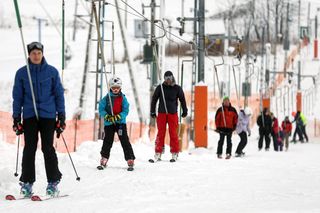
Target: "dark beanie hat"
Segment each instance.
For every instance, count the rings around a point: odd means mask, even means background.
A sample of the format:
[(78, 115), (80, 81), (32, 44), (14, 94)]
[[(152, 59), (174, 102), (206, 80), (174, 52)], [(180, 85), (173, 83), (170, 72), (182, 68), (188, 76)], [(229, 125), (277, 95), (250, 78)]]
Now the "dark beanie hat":
[(36, 50), (34, 49), (40, 50), (43, 54), (43, 49), (44, 49), (43, 45), (39, 42), (33, 42), (27, 45), (28, 54), (30, 54), (32, 50)]
[(164, 73), (164, 77), (169, 76), (173, 76), (173, 73), (171, 71), (167, 71)]

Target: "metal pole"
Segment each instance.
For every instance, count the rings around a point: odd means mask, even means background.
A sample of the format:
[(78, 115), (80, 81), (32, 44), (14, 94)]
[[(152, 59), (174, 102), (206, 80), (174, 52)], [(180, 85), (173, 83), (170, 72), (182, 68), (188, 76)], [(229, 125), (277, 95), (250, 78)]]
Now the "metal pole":
[[(279, 16), (278, 0), (277, 1), (277, 2), (275, 6), (276, 6), (276, 12), (275, 17), (276, 15), (275, 24), (275, 32), (274, 45), (274, 49), (273, 70), (277, 70), (277, 51), (278, 35), (278, 18), (279, 20), (278, 14)], [(275, 85), (275, 78), (276, 74), (274, 73), (273, 72), (272, 81), (272, 86)]]
[(76, 37), (77, 23), (77, 16), (78, 4), (78, 0), (76, 0), (75, 5), (74, 19), (73, 24), (73, 36), (72, 38), (74, 42)]
[[(89, 59), (90, 55), (89, 53), (91, 48), (90, 47), (90, 43), (92, 32), (92, 24), (89, 24), (88, 34), (87, 39), (86, 49), (85, 60), (84, 68), (82, 82), (80, 99), (79, 104), (80, 109), (82, 109), (84, 101), (86, 84), (87, 80), (87, 76), (89, 63)], [(92, 23), (93, 19), (93, 12), (91, 8), (90, 19), (90, 23)], [(95, 112), (97, 109), (97, 102), (95, 102)], [(82, 111), (80, 115), (79, 114), (79, 119), (81, 119), (81, 117), (83, 110)]]
[(318, 44), (317, 33), (318, 17), (316, 13), (315, 20), (315, 33), (314, 48), (314, 59), (317, 60), (318, 58)]
[(286, 25), (286, 29), (284, 43), (285, 41), (284, 46), (285, 53), (284, 64), (284, 78), (288, 77), (287, 76), (288, 59), (287, 57), (289, 48), (289, 42), (290, 44), (289, 37), (289, 9), (290, 5), (291, 4), (287, 3), (287, 10)]
[(250, 33), (250, 25), (247, 33), (247, 39), (246, 37), (247, 43), (247, 50), (246, 63), (245, 80), (245, 85), (246, 85), (244, 97), (244, 107), (247, 107), (248, 105), (248, 93), (247, 95), (248, 90), (248, 86), (249, 70), (249, 63), (250, 47), (250, 41), (249, 37)]
[(80, 177), (79, 177), (76, 169), (70, 154), (67, 144), (64, 138), (63, 134), (61, 134), (62, 138), (68, 154), (70, 160), (74, 171), (76, 175), (76, 180), (79, 181), (80, 181)]
[(205, 71), (204, 73), (205, 67), (204, 59), (205, 55), (205, 51), (204, 53), (205, 45), (205, 0), (199, 0), (199, 14), (198, 16), (199, 32), (198, 42), (199, 41), (198, 47), (199, 45), (198, 54), (198, 82), (203, 81), (204, 83), (205, 75)]
[(193, 45), (193, 58), (192, 77), (191, 98), (191, 110), (190, 117), (191, 115), (190, 128), (190, 140), (193, 140), (194, 142), (194, 88), (196, 79), (197, 71), (197, 51), (199, 51), (198, 44), (197, 45), (198, 39), (197, 40), (198, 34), (197, 28), (198, 6), (198, 0), (194, 0), (194, 18), (193, 23), (194, 27), (193, 32), (194, 35), (193, 40), (194, 44)]
[(62, 0), (62, 70), (61, 79), (63, 85), (63, 80), (65, 64), (65, 2), (66, 1)]
[[(155, 19), (155, 9), (156, 5), (155, 0), (151, 0), (150, 6), (151, 10), (151, 36), (150, 40), (152, 51), (156, 46), (156, 51), (158, 51), (156, 41), (154, 40), (155, 36), (155, 27), (154, 23)], [(151, 102), (154, 91), (154, 85), (158, 84), (157, 83), (157, 76), (156, 69), (157, 71), (155, 58), (154, 51), (153, 50), (153, 55), (151, 65), (150, 91), (150, 100)], [(150, 119), (150, 126), (154, 127), (155, 125), (155, 119)]]
[(298, 67), (298, 92), (300, 92), (301, 88), (301, 65), (300, 67), (301, 63), (299, 60), (299, 64), (300, 64)]
[(20, 36), (22, 41), (23, 50), (25, 57), (26, 65), (27, 69), (28, 79), (29, 81), (32, 98), (33, 104), (34, 109), (37, 120), (39, 120), (38, 112), (37, 110), (35, 98), (34, 92), (33, 85), (31, 77), (30, 70), (26, 48), (26, 47), (23, 35), (22, 29), (22, 25), (20, 15), (19, 8), (17, 0), (14, 0), (14, 3), (17, 20), (20, 32)]
[[(134, 96), (134, 98), (137, 110), (137, 113), (139, 117), (139, 121), (142, 125), (143, 121), (143, 115), (141, 109), (141, 105), (139, 100), (139, 96), (135, 82), (134, 78), (134, 74), (132, 66), (132, 62), (129, 54), (127, 41), (126, 34), (125, 34), (122, 21), (119, 8), (118, 6), (118, 2), (117, 0), (115, 1), (116, 7), (116, 9), (120, 27), (121, 34), (123, 42), (124, 49), (125, 51), (126, 59), (128, 66), (130, 77), (130, 79)], [(142, 132), (141, 128), (140, 131), (140, 137), (142, 133)]]
[(37, 19), (38, 23), (38, 40), (41, 44), (41, 19)]
[[(299, 54), (298, 61), (298, 92), (300, 89), (300, 83), (299, 79), (301, 74), (301, 42), (299, 38), (298, 56)], [(301, 20), (301, 0), (299, 0), (298, 5), (299, 3), (298, 10), (298, 35), (300, 34)], [(293, 105), (293, 101), (292, 99), (292, 103)], [(308, 24), (309, 26), (309, 23)]]
[(128, 15), (127, 10), (127, 0), (125, 0), (125, 27), (127, 30), (127, 13)]
[[(107, 91), (111, 90), (110, 89), (108, 83), (108, 77), (106, 71), (106, 65), (104, 52), (104, 48), (102, 46), (101, 35), (99, 26), (100, 26), (97, 12), (95, 3), (92, 0), (92, 7), (93, 13), (95, 20), (96, 27), (98, 40), (98, 48), (100, 49), (102, 65), (103, 65), (102, 68), (103, 68), (102, 71), (105, 75), (106, 83), (107, 87)], [(109, 102), (111, 110), (112, 116), (113, 114), (113, 110), (112, 103), (110, 95), (110, 94), (108, 91), (109, 97)]]
[(19, 154), (19, 149), (20, 145), (19, 147), (20, 143), (20, 135), (18, 135), (17, 138), (18, 142), (17, 143), (17, 148), (16, 163), (16, 169), (14, 175), (16, 178), (18, 175), (18, 168)]

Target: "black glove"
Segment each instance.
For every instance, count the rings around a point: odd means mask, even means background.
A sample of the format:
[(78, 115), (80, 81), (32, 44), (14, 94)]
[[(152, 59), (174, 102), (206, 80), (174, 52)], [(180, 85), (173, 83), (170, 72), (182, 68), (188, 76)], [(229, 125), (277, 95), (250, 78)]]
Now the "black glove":
[(16, 134), (17, 135), (23, 134), (24, 130), (23, 126), (21, 122), (21, 118), (20, 117), (18, 118), (14, 118), (13, 123), (13, 130)]
[(57, 134), (57, 138), (59, 138), (61, 133), (65, 130), (66, 126), (65, 120), (65, 116), (62, 114), (58, 114), (58, 120), (56, 122), (56, 129), (55, 129)]
[(180, 115), (184, 118), (189, 114), (186, 112), (184, 112)]
[(155, 112), (151, 112), (150, 115), (152, 118), (156, 118), (156, 113)]

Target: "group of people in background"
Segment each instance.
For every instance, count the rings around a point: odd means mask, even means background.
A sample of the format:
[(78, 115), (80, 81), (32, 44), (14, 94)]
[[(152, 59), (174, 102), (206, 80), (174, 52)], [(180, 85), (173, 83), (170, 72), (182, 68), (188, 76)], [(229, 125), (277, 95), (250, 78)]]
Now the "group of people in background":
[[(289, 138), (292, 134), (292, 123), (296, 122), (296, 127), (293, 136), (292, 142), (296, 143), (296, 135), (298, 135), (300, 142), (308, 141), (308, 137), (306, 133), (306, 124), (307, 124), (305, 116), (298, 110), (297, 113), (293, 113), (294, 119), (291, 123), (288, 116), (286, 116), (280, 125), (278, 119), (269, 109), (265, 108), (257, 118), (257, 123), (259, 130), (259, 134), (258, 147), (259, 151), (263, 149), (263, 141), (265, 141), (265, 150), (269, 152), (271, 140), (272, 137), (274, 151), (284, 151), (282, 150), (288, 151), (289, 147)], [(223, 98), (222, 106), (218, 108), (215, 117), (216, 132), (218, 132), (220, 136), (217, 149), (217, 157), (222, 159), (223, 146), (225, 138), (227, 142), (226, 151), (226, 159), (230, 159), (232, 154), (232, 135), (234, 131), (239, 135), (240, 141), (236, 150), (235, 157), (241, 157), (245, 155), (243, 151), (247, 143), (248, 138), (251, 134), (250, 127), (250, 117), (251, 113), (249, 109), (250, 108), (240, 109), (238, 114), (235, 108), (231, 105), (228, 95)]]
[(306, 124), (307, 124), (305, 116), (298, 110), (297, 113), (293, 113), (295, 119), (291, 122), (289, 119), (289, 116), (285, 116), (284, 120), (282, 122), (280, 127), (279, 123), (278, 118), (275, 117), (274, 113), (270, 112), (266, 107), (257, 119), (257, 124), (259, 128), (259, 138), (258, 147), (261, 151), (263, 147), (263, 142), (265, 139), (265, 150), (269, 152), (270, 146), (271, 141), (270, 136), (271, 135), (273, 142), (273, 146), (275, 151), (283, 151), (283, 146), (285, 146), (285, 150), (287, 151), (289, 147), (289, 138), (292, 134), (292, 123), (296, 122), (296, 127), (293, 136), (292, 142), (296, 143), (296, 134), (298, 134), (300, 142), (304, 142), (304, 137), (307, 143), (308, 141), (308, 137), (306, 133)]

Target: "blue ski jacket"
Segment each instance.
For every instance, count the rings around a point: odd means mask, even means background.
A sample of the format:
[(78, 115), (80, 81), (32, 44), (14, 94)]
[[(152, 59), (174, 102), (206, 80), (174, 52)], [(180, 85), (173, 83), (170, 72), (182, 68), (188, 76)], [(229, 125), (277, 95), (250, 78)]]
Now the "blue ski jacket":
[[(111, 101), (112, 103), (113, 113), (114, 115), (119, 114), (122, 118), (118, 121), (115, 122), (121, 124), (126, 124), (126, 118), (129, 112), (129, 104), (125, 95), (121, 92), (119, 94), (115, 94), (110, 90)], [(111, 110), (109, 98), (109, 94), (108, 94), (100, 100), (99, 105), (99, 114), (101, 118), (103, 118), (107, 115), (112, 115)], [(113, 125), (114, 124), (105, 120), (104, 121), (104, 125), (107, 126)]]
[[(64, 90), (57, 69), (47, 63), (44, 57), (43, 58), (41, 64), (32, 64), (29, 60), (30, 73), (32, 81), (34, 91), (36, 106), (38, 113), (39, 117), (44, 118), (56, 118), (57, 114), (61, 114), (65, 116), (65, 109)], [(25, 119), (35, 117), (35, 113), (33, 103), (31, 90), (26, 66), (22, 66), (16, 73), (12, 94), (13, 100), (13, 118), (17, 118), (21, 117), (21, 113), (23, 113), (23, 118)]]

